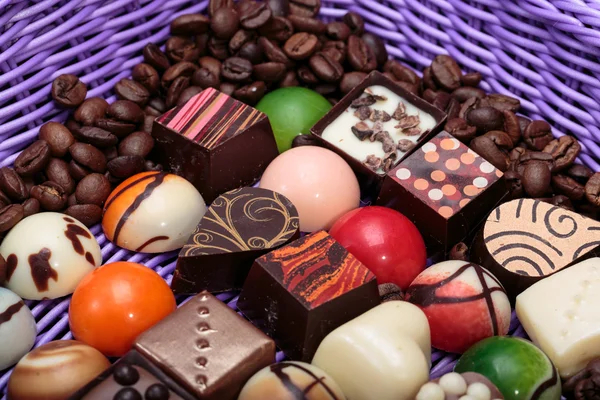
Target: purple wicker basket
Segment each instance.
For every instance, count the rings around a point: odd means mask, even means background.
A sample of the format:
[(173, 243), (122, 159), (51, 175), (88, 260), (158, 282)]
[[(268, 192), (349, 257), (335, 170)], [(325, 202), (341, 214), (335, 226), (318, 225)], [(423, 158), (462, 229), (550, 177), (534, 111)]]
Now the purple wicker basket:
[[(555, 135), (574, 134), (582, 144), (581, 162), (600, 172), (600, 0), (324, 0), (320, 15), (326, 20), (341, 17), (349, 10), (360, 12), (367, 22), (367, 29), (385, 39), (390, 54), (420, 71), (438, 54), (449, 53), (467, 70), (482, 72), (483, 76), (482, 89), (520, 97), (523, 112), (531, 118), (544, 119), (553, 125)], [(39, 126), (50, 120), (65, 121), (68, 114), (56, 108), (50, 97), (51, 81), (60, 74), (74, 73), (89, 86), (88, 96), (101, 96), (114, 101), (110, 90), (117, 81), (130, 75), (130, 69), (142, 60), (141, 51), (147, 42), (162, 43), (168, 35), (170, 21), (181, 14), (205, 11), (208, 1), (170, 0), (0, 0), (0, 166), (11, 165), (21, 150), (36, 138)], [(67, 315), (69, 298), (27, 303), (36, 319), (38, 328), (37, 346), (52, 340), (71, 338)], [(101, 246), (104, 262), (127, 260), (142, 263), (155, 270), (169, 283), (175, 266), (176, 252), (159, 255), (138, 254), (121, 249), (109, 243), (96, 225), (92, 230)], [(438, 376), (452, 369), (456, 356), (434, 351), (432, 375)], [(236, 293), (224, 293), (218, 297), (236, 309)], [(2, 397), (11, 371), (0, 371), (0, 393)], [(523, 331), (513, 314), (510, 334), (524, 336)]]

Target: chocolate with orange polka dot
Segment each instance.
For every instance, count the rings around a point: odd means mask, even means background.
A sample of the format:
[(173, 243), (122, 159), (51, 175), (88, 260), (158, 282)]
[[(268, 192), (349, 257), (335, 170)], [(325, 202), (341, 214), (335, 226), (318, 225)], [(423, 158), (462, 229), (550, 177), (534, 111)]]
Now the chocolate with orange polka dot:
[(288, 357), (297, 360), (310, 361), (321, 340), (331, 331), (380, 303), (377, 281), (373, 273), (369, 270), (325, 231), (318, 231), (295, 241), (288, 245), (275, 250), (257, 259), (251, 269), (239, 298), (238, 307), (244, 314), (272, 338)]
[(482, 220), (507, 193), (502, 172), (447, 132), (441, 132), (403, 161), (386, 176), (377, 204), (388, 206), (402, 212), (415, 223), (423, 235), (430, 251), (435, 250), (448, 251), (453, 245), (467, 237)]

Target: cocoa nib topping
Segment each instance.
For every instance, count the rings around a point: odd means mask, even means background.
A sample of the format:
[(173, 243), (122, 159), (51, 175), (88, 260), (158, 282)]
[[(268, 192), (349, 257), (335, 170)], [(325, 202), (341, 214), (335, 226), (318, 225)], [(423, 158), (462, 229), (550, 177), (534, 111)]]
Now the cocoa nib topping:
[(408, 139), (400, 139), (397, 145), (398, 150), (402, 151), (403, 152), (407, 152), (412, 149), (415, 145), (415, 143)]
[[(385, 159), (384, 158), (383, 167), (383, 171), (387, 173), (388, 172), (392, 169), (395, 159), (395, 157), (390, 157)], [(393, 155), (395, 156), (395, 152)]]
[(354, 116), (358, 118), (362, 121), (366, 120), (367, 119), (371, 116), (372, 112), (371, 108), (367, 106), (361, 106), (354, 112)]
[(369, 119), (374, 122), (375, 122), (379, 121), (386, 122), (391, 120), (391, 116), (386, 112), (382, 110), (372, 110)]
[(400, 120), (406, 116), (406, 108), (404, 104), (405, 103), (399, 102), (398, 106), (397, 107), (392, 116), (392, 118), (399, 121)]
[(366, 123), (361, 121), (362, 122), (359, 122), (351, 128), (352, 133), (360, 140), (362, 141), (369, 137), (373, 134), (373, 130), (369, 128), (369, 127)]
[(356, 98), (353, 102), (352, 100), (351, 107), (354, 108), (358, 108), (363, 106), (367, 106), (367, 107), (372, 105), (376, 103), (376, 98), (372, 95), (366, 95), (368, 96)]
[(377, 157), (373, 154), (369, 155), (368, 155), (366, 159), (363, 163), (363, 164), (371, 169), (371, 170), (376, 171), (381, 167), (382, 163), (382, 159), (378, 157)]
[(378, 101), (387, 101), (387, 97), (386, 96), (374, 94), (371, 90), (367, 88), (364, 92), (371, 96), (372, 96)]
[(420, 124), (420, 119), (418, 115), (413, 115), (415, 116), (406, 116), (400, 119), (395, 127), (395, 128), (403, 130), (405, 130), (416, 127)]
[(422, 133), (420, 129), (417, 127), (413, 127), (415, 128), (411, 128), (404, 130), (403, 129), (403, 133), (408, 136), (417, 136), (421, 134)]

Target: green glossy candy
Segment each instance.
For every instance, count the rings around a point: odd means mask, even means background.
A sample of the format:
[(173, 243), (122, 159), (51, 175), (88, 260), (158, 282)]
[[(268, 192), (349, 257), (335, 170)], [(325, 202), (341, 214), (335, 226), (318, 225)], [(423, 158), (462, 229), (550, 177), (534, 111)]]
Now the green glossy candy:
[(476, 372), (485, 376), (493, 382), (503, 394), (506, 400), (559, 400), (561, 396), (561, 385), (557, 370), (549, 359), (543, 352), (530, 342), (523, 339), (511, 337), (496, 337), (485, 339), (477, 343), (461, 356), (454, 369), (457, 373), (470, 372)]
[(309, 89), (300, 87), (287, 87), (278, 89), (268, 94), (256, 105), (256, 109), (266, 114), (269, 118), (279, 151), (281, 153), (291, 148), (292, 141), (298, 134), (309, 134), (310, 130), (316, 122), (324, 116), (332, 107), (330, 103), (321, 95)]

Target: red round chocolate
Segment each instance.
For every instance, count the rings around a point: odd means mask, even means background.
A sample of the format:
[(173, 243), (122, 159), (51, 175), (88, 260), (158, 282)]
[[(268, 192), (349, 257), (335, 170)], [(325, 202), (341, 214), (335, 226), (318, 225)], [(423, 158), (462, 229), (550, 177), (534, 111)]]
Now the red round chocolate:
[(423, 238), (414, 224), (402, 214), (392, 209), (376, 206), (370, 206), (357, 209), (349, 212), (342, 216), (332, 227), (329, 233), (335, 239), (376, 275), (378, 283), (393, 283), (405, 290), (419, 273), (425, 268), (427, 256)]

